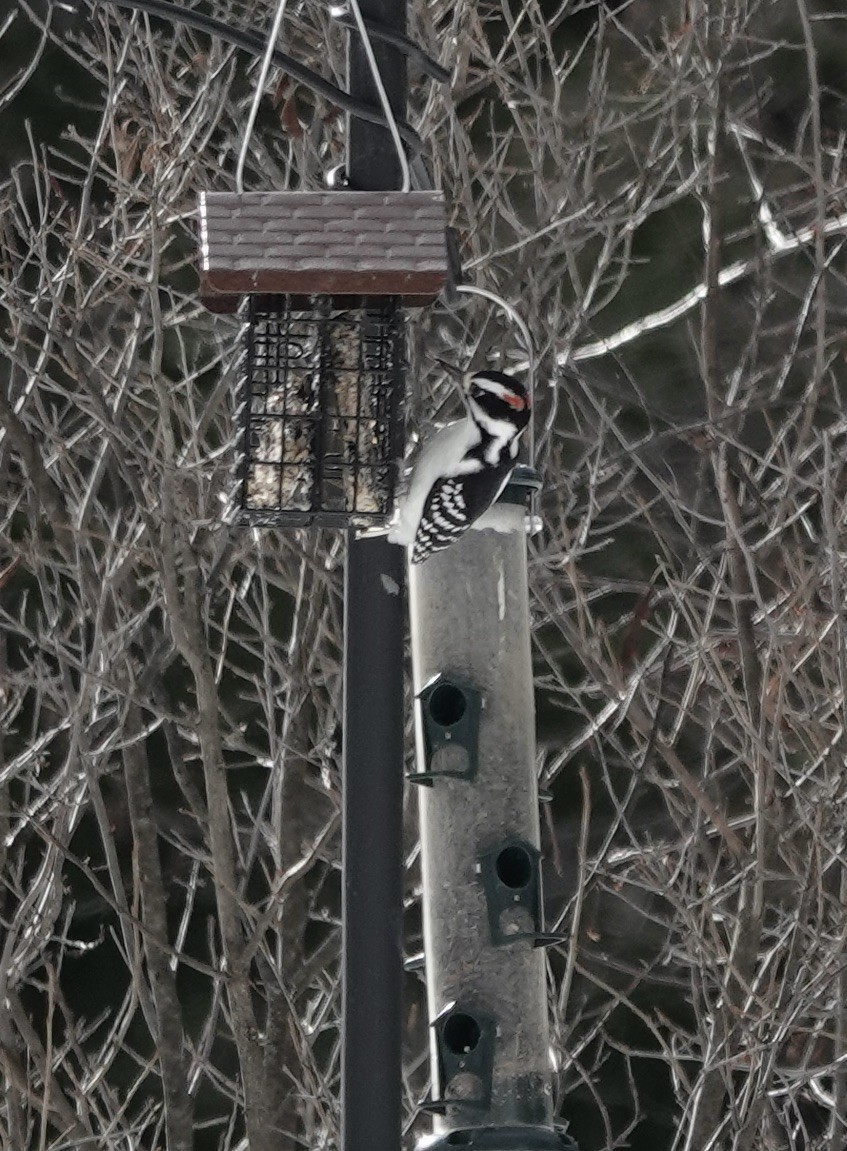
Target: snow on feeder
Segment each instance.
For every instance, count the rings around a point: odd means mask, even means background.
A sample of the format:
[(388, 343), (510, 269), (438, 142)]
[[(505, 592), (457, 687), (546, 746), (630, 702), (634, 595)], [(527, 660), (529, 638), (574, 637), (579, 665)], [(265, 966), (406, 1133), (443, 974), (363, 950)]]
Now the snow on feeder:
[(404, 400), (402, 378), (405, 350), (404, 309), (433, 302), (446, 281), (447, 268), (443, 197), (437, 192), (331, 192), (200, 193), (201, 300), (212, 312), (239, 312), (243, 319), (244, 359), (239, 388), (239, 521), (254, 525), (347, 527), (374, 524), (389, 519), (403, 446)]

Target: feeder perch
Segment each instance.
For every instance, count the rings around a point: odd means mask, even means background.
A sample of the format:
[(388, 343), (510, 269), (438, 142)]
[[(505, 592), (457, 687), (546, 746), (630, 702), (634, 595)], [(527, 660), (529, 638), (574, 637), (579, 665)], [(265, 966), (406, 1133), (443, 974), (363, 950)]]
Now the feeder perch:
[(383, 524), (392, 514), (396, 480), (403, 451), (405, 326), (403, 309), (432, 302), (446, 281), (447, 267), (443, 197), (435, 192), (332, 192), (200, 193), (200, 297), (212, 312), (237, 312), (242, 316), (244, 349), (239, 394), (239, 522), (252, 525), (345, 527)]
[(408, 776), (410, 782), (431, 786), (440, 778), (453, 778), (471, 781), (475, 778), (478, 765), (479, 727), (483, 696), (475, 686), (439, 673), (417, 695), (421, 718), (425, 770)]
[(431, 1024), (437, 1053), (437, 1098), (420, 1104), (422, 1110), (444, 1113), (451, 1106), (486, 1108), (491, 1100), (494, 1046), (495, 1040), (495, 1021), (474, 1007), (454, 1003), (447, 1006)]
[(492, 848), (482, 853), (479, 858), (478, 870), (486, 898), (491, 942), (493, 946), (505, 946), (521, 940), (529, 940), (537, 947), (566, 941), (567, 936), (559, 932), (546, 932), (543, 928), (543, 903), (541, 879), (540, 852), (534, 845), (516, 836), (510, 836)]

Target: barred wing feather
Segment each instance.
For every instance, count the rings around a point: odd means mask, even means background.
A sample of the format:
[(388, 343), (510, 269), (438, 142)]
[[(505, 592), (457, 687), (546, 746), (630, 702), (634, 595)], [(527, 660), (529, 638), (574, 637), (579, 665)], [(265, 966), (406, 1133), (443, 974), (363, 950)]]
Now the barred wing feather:
[(411, 558), (412, 564), (420, 563), (430, 555), (450, 545), (468, 528), (470, 521), (463, 491), (468, 481), (463, 477), (450, 477), (437, 482), (431, 490), (425, 504), (422, 521), (415, 538)]
[(474, 473), (442, 478), (434, 484), (425, 503), (422, 517), (412, 546), (411, 563), (416, 564), (453, 543), (496, 501), (506, 485), (515, 464), (511, 459), (506, 459), (496, 468), (488, 468)]

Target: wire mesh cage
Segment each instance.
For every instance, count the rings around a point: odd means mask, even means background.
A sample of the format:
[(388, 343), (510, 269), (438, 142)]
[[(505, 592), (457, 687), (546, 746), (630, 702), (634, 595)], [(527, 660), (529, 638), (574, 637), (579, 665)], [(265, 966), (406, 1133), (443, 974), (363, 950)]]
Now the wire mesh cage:
[(212, 312), (231, 313), (239, 309), (244, 319), (244, 350), (239, 409), (239, 479), (236, 518), (243, 524), (297, 527), (312, 525), (337, 528), (374, 525), (390, 518), (403, 444), (403, 364), (405, 353), (404, 310), (432, 304), (447, 281), (444, 196), (437, 191), (301, 191), (201, 192), (199, 205), (200, 299)]
[(315, 297), (304, 311), (304, 300), (284, 295), (249, 295), (242, 304), (244, 352), (239, 411), (238, 519), (242, 524), (297, 527), (311, 525), (329, 527), (365, 526), (387, 520), (391, 512), (403, 443), (402, 374), (405, 351), (404, 313), (396, 297), (358, 300), (359, 307), (340, 307), (329, 297)]

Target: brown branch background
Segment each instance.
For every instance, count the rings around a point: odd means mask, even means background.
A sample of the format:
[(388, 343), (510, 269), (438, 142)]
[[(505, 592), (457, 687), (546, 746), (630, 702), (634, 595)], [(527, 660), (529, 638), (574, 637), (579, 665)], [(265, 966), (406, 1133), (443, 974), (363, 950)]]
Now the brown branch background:
[[(434, 185), (445, 188), (469, 278), (508, 297), (528, 319), (537, 351), (543, 526), (530, 540), (540, 778), (553, 789), (546, 840), (548, 917), (571, 934), (548, 958), (559, 1113), (585, 1148), (841, 1149), (847, 1101), (845, 786), (844, 474), (846, 22), (833, 0), (411, 1), (410, 34), (454, 73), (448, 90), (411, 71), (410, 111)], [(330, 533), (251, 532), (229, 525), (237, 324), (205, 313), (197, 301), (195, 213), (198, 190), (231, 188), (255, 73), (237, 50), (199, 33), (103, 5), (74, 12), (21, 1), (0, 6), (0, 112), (5, 140), (0, 212), (0, 1147), (247, 1151), (338, 1144), (341, 541)], [(314, 187), (344, 155), (341, 113), (277, 72), (265, 96), (246, 165), (248, 187)], [(434, 357), (522, 370), (527, 351), (488, 304), (467, 300), (420, 314), (412, 325), (411, 431), (451, 414), (456, 400)], [(290, 7), (284, 48), (337, 83), (344, 83), (345, 33), (319, 4)], [(426, 1010), (417, 977), (409, 975), (404, 1069), (409, 1143), (428, 1128), (416, 1107), (428, 1090)], [(407, 950), (421, 946), (414, 797), (409, 797)], [(214, 0), (209, 11), (239, 27), (269, 28), (272, 8)]]

